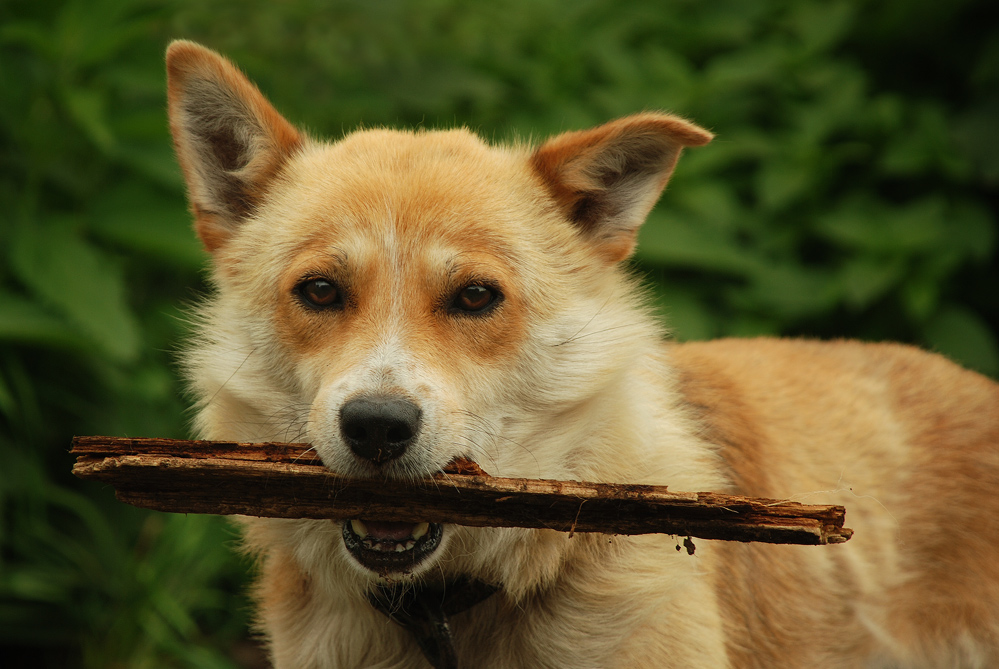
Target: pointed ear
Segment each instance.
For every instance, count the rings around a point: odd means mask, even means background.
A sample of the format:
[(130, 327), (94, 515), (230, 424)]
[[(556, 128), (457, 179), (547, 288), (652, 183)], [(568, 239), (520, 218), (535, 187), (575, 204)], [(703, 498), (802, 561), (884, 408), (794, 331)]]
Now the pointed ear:
[(564, 133), (548, 140), (532, 154), (531, 163), (565, 216), (595, 243), (608, 262), (618, 262), (630, 256), (636, 244), (637, 232), (668, 181), (683, 147), (704, 145), (712, 139), (711, 133), (678, 117), (656, 113), (644, 113), (623, 118), (589, 130)]
[(226, 59), (213, 51), (192, 42), (180, 40), (170, 44), (166, 54), (169, 118), (176, 153), (186, 181), (197, 234), (208, 251), (213, 252), (222, 246), (243, 219), (252, 213), (265, 193), (271, 180), (303, 141), (298, 131), (279, 114), (248, 79)]

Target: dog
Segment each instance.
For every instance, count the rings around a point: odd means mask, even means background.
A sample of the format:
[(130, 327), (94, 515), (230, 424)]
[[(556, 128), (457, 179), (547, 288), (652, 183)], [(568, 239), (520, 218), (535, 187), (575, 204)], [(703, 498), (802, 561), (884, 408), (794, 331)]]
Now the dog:
[(999, 667), (999, 385), (934, 354), (903, 345), (760, 338), (679, 344), (669, 341), (627, 265), (639, 228), (666, 185), (683, 148), (709, 143), (711, 133), (673, 114), (645, 112), (529, 145), (490, 146), (468, 130), (362, 130), (333, 143), (312, 139), (285, 120), (234, 65), (208, 48), (178, 40), (167, 51), (169, 121), (198, 236), (211, 257), (213, 292), (201, 307), (183, 365), (196, 401), (195, 430), (204, 439), (309, 441), (330, 471), (355, 478), (410, 479), (431, 476), (459, 456), (497, 476), (669, 485), (671, 490), (708, 491), (844, 505), (855, 537), (844, 545), (807, 547), (698, 540), (692, 556), (667, 535), (630, 536), (379, 521), (242, 519), (246, 542), (261, 562), (255, 594), (271, 660), (280, 669), (363, 667)]

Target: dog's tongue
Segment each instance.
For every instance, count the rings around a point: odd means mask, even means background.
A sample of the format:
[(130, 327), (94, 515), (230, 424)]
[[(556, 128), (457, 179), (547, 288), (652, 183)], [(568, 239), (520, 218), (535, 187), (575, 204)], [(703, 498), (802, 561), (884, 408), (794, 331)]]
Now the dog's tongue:
[(401, 542), (409, 539), (414, 529), (414, 523), (378, 521), (366, 521), (364, 523), (371, 537), (378, 540), (392, 540)]

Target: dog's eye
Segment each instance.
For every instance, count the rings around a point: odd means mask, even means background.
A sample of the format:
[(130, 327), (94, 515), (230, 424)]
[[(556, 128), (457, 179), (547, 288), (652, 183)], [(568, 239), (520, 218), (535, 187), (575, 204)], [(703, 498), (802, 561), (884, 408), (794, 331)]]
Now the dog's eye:
[(494, 290), (488, 287), (480, 285), (469, 285), (457, 293), (453, 302), (453, 308), (466, 312), (481, 312), (496, 301), (498, 293)]
[(342, 303), (342, 295), (336, 284), (328, 280), (320, 278), (310, 279), (298, 285), (297, 290), (302, 299), (309, 305), (314, 307), (325, 308), (337, 306)]

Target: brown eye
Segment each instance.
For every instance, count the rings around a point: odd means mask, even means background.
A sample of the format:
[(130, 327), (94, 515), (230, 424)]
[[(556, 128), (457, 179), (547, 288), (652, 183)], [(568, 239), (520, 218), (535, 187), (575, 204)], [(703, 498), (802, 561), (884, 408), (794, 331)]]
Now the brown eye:
[(481, 312), (495, 302), (498, 295), (496, 291), (488, 287), (480, 285), (470, 285), (458, 292), (453, 302), (453, 308), (466, 312)]
[(300, 284), (297, 288), (299, 294), (308, 305), (313, 307), (324, 308), (339, 306), (342, 302), (342, 298), (341, 293), (335, 283), (325, 279), (318, 278), (308, 280)]

